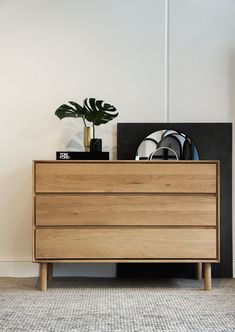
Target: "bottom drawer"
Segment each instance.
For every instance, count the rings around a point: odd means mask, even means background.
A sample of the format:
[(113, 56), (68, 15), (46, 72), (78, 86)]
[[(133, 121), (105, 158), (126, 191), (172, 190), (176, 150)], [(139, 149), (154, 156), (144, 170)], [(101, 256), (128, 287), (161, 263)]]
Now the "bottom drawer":
[(216, 229), (196, 229), (184, 228), (180, 229), (172, 228), (126, 228), (116, 227), (114, 228), (100, 228), (52, 229), (36, 229), (36, 259), (132, 259), (216, 259)]

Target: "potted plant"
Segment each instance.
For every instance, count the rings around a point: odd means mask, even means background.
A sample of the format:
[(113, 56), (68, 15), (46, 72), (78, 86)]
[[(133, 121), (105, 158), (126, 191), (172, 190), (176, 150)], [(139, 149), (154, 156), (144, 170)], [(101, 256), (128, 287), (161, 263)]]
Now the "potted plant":
[[(62, 104), (55, 112), (55, 114), (60, 120), (66, 117), (78, 118), (82, 118), (84, 125), (84, 141), (85, 151), (90, 151), (90, 145), (91, 147), (91, 151), (102, 151), (102, 140), (95, 137), (95, 126), (100, 126), (98, 125), (104, 124), (114, 119), (118, 114), (115, 107), (107, 103), (102, 100), (98, 100), (94, 98), (86, 98), (84, 101), (82, 106), (75, 102), (71, 101), (67, 104)], [(87, 125), (87, 121), (92, 123), (92, 128)]]
[(115, 107), (107, 103), (102, 100), (98, 100), (94, 98), (86, 98), (84, 101), (84, 107), (86, 110), (86, 114), (85, 116), (86, 120), (92, 123), (93, 132), (91, 141), (90, 145), (91, 149), (91, 151), (102, 151), (102, 140), (98, 138), (96, 138), (95, 130), (95, 126), (98, 126), (102, 124), (105, 124), (113, 119), (118, 116), (118, 114)]

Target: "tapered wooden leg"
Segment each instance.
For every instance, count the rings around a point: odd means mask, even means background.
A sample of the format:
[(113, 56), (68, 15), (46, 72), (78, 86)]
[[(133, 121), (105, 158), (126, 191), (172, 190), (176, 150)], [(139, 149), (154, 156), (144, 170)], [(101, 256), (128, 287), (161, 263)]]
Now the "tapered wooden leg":
[(205, 263), (204, 268), (205, 266), (204, 273), (204, 289), (208, 291), (211, 290), (211, 264), (209, 263)]
[(42, 291), (46, 291), (47, 289), (47, 263), (40, 263), (40, 290)]
[(196, 263), (196, 278), (197, 280), (201, 280), (202, 278), (202, 263)]
[(48, 263), (47, 274), (47, 280), (52, 280), (53, 276), (53, 263)]

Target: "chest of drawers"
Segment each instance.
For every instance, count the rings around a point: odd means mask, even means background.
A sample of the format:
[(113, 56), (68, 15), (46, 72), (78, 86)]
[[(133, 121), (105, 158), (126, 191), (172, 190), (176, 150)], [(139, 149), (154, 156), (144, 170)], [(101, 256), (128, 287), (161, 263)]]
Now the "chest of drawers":
[(201, 267), (200, 263), (205, 263), (205, 289), (211, 289), (211, 263), (219, 262), (219, 161), (80, 161), (34, 161), (33, 166), (33, 200), (34, 204), (33, 223), (33, 261), (40, 264), (40, 289), (47, 290), (47, 280), (52, 274), (52, 263), (57, 262), (196, 262), (199, 271)]

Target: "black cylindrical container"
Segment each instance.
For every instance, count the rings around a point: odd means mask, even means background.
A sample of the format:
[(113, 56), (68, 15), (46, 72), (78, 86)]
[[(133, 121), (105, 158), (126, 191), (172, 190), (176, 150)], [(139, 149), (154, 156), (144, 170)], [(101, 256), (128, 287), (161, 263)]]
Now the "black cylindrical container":
[(102, 152), (102, 139), (94, 138), (92, 140), (91, 138), (90, 145), (90, 152)]

